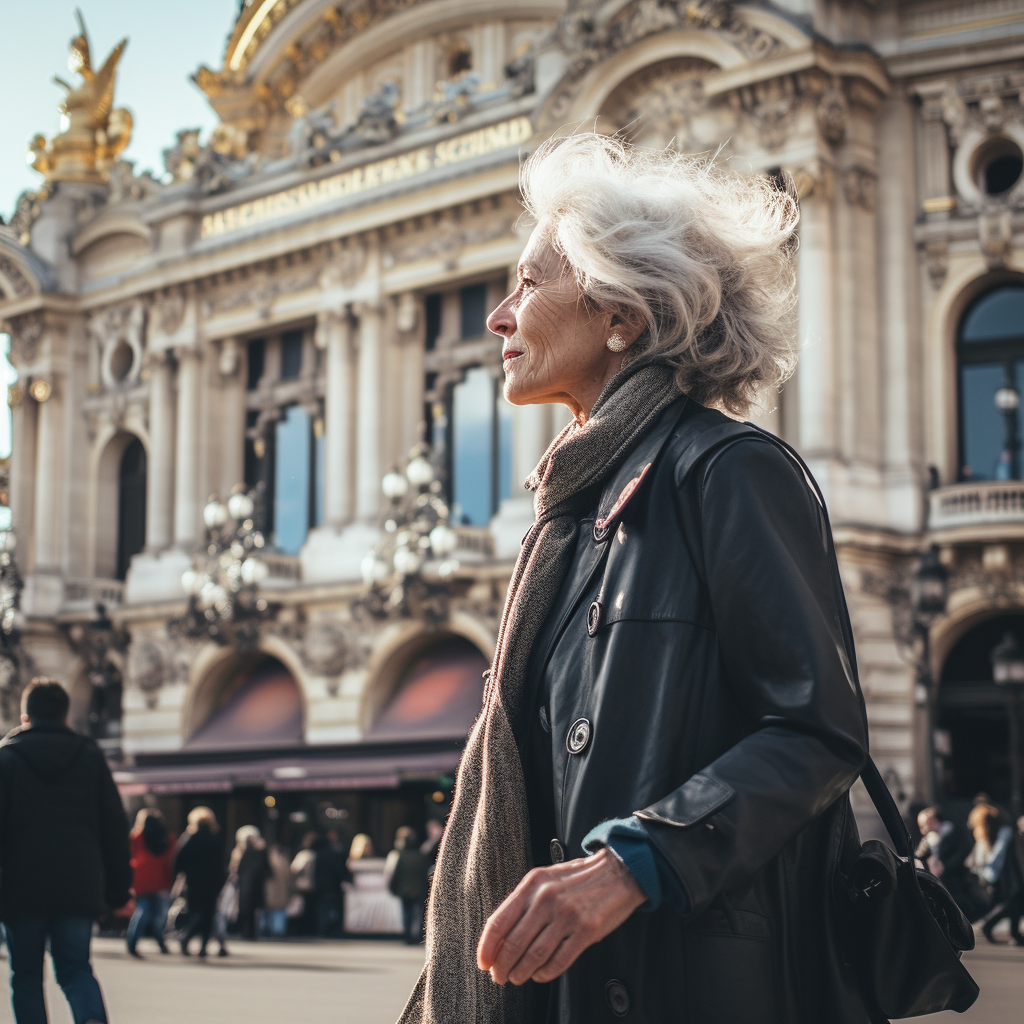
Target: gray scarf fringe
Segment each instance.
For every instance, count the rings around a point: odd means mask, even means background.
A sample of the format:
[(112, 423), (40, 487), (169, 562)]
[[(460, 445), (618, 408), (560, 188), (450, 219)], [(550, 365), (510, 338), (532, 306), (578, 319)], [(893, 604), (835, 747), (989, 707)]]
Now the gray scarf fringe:
[(638, 361), (609, 380), (583, 428), (572, 421), (553, 441), (526, 483), (534, 492), (535, 523), (524, 540), (508, 588), (490, 678), (485, 690), (483, 709), (470, 734), (459, 769), (454, 800), (440, 848), (427, 915), (426, 964), (398, 1024), (528, 1024), (528, 986), (497, 985), (476, 966), (476, 947), (486, 921), (532, 867), (526, 792), (514, 728), (523, 712), (527, 667), (534, 642), (572, 563), (579, 520), (592, 510), (596, 488), (604, 484), (667, 405), (680, 395), (671, 370), (664, 365)]

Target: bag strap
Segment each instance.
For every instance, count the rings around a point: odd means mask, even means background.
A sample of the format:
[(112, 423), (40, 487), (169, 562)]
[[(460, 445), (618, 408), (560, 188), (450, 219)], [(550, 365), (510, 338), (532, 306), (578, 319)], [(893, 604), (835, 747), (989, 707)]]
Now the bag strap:
[[(750, 424), (767, 440), (783, 451), (798, 465), (820, 505), (826, 529), (827, 545), (830, 556), (830, 566), (841, 607), (841, 624), (848, 656), (855, 677), (858, 683), (858, 692), (865, 717), (866, 730), (866, 710), (859, 684), (856, 656), (848, 610), (837, 568), (837, 559), (830, 521), (824, 497), (813, 475), (800, 455), (786, 442), (755, 424)], [(870, 798), (898, 853), (909, 860), (914, 856), (911, 837), (898, 807), (872, 758), (868, 756), (860, 777)]]

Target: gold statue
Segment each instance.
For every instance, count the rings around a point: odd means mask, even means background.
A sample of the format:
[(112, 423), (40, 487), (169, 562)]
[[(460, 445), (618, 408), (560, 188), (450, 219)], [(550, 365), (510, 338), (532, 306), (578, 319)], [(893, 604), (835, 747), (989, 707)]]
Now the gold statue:
[(76, 88), (55, 75), (53, 80), (67, 91), (58, 108), (63, 115), (61, 132), (48, 144), (43, 134), (34, 135), (29, 145), (29, 163), (50, 181), (69, 181), (100, 184), (107, 180), (107, 172), (131, 140), (132, 114), (125, 108), (112, 109), (116, 70), (128, 40), (119, 42), (98, 71), (93, 71), (89, 41), (81, 10), (75, 10), (80, 32), (71, 42), (68, 66), (71, 71), (81, 76), (82, 81)]

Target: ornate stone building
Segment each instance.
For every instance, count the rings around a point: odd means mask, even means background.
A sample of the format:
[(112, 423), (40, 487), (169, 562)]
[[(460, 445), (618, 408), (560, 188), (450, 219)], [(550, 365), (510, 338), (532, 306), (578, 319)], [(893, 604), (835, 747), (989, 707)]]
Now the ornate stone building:
[[(0, 230), (0, 315), (12, 337), (14, 442), (9, 488), (22, 575), (19, 672), (6, 671), (12, 693), (30, 666), (70, 682), (75, 722), (108, 743), (126, 796), (215, 802), (234, 824), (266, 813), (284, 823), (342, 815), (382, 843), (394, 825), (444, 801), (491, 647), (510, 565), (532, 512), (520, 486), (565, 414), (550, 408), (509, 409), (500, 399), (500, 348), (484, 331), (485, 312), (505, 294), (525, 237), (516, 190), (520, 155), (564, 124), (628, 131), (639, 144), (713, 151), (750, 174), (792, 174), (801, 197), (798, 322), (803, 351), (795, 379), (769, 401), (764, 423), (801, 449), (827, 493), (858, 642), (876, 759), (901, 799), (1008, 792), (1006, 713), (987, 666), (991, 646), (1024, 615), (1024, 501), (1015, 400), (1024, 342), (1024, 1), (778, 0), (773, 4), (656, 0), (246, 0), (226, 46), (223, 68), (194, 75), (221, 120), (209, 140), (179, 131), (160, 182), (119, 159), (132, 117), (112, 104), (117, 55), (67, 94), (68, 130), (31, 148), (45, 182)], [(459, 536), (449, 615), (440, 623), (362, 612), (361, 562), (381, 536), (381, 478), (421, 440), (429, 444)], [(187, 606), (182, 579), (205, 540), (207, 494), (226, 496), (239, 483), (256, 494), (253, 528), (266, 535), (258, 614), (244, 644), (167, 629)], [(911, 593), (919, 556), (934, 543), (950, 580), (946, 609), (923, 616)], [(915, 669), (925, 622), (930, 676)]]

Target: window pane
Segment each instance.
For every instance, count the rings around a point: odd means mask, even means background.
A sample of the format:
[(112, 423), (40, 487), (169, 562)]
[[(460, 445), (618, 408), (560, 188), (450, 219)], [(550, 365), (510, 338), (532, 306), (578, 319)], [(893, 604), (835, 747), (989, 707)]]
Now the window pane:
[(251, 391), (256, 389), (263, 375), (265, 366), (265, 339), (260, 338), (251, 340), (247, 347), (248, 356), (247, 367), (247, 389)]
[(299, 378), (302, 367), (303, 341), (303, 330), (294, 330), (283, 333), (280, 342), (281, 366), (281, 380)]
[(462, 340), (479, 338), (486, 333), (486, 314), (487, 287), (485, 282), (462, 288), (460, 292), (461, 324), (460, 336)]
[(494, 403), (494, 382), (489, 372), (480, 366), (468, 371), (464, 380), (453, 388), (452, 407), (453, 413), (452, 494), (455, 524), (485, 526), (491, 518), (491, 455)]
[(442, 296), (438, 293), (433, 293), (426, 296), (424, 309), (425, 321), (425, 347), (428, 352), (434, 349), (441, 329)]
[(961, 329), (961, 340), (966, 342), (991, 341), (1024, 337), (1024, 286), (1004, 286), (988, 293), (975, 304), (964, 318)]
[(1008, 475), (1005, 459), (1000, 473), (1000, 458), (1006, 446), (1006, 419), (994, 404), (994, 394), (1005, 382), (1005, 368), (1003, 363), (984, 363), (961, 366), (961, 388), (963, 449), (961, 457), (961, 477), (966, 480), (981, 480), (1006, 479)]
[(310, 477), (311, 457), (310, 453), (311, 433), (309, 415), (300, 406), (290, 406), (276, 426), (274, 493), (274, 518), (275, 542), (280, 551), (296, 555), (305, 539), (309, 523)]

